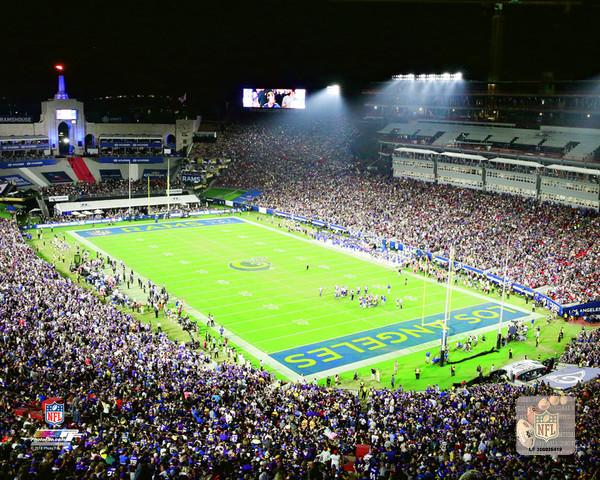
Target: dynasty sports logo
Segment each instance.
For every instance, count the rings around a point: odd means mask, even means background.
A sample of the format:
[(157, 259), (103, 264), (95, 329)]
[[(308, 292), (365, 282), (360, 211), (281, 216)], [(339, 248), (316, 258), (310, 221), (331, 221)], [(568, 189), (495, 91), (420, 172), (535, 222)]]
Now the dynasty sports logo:
[(517, 399), (516, 411), (517, 415), (516, 432), (516, 445), (518, 453), (525, 455), (569, 455), (575, 453), (575, 402), (573, 397), (561, 395), (554, 395), (550, 396), (525, 396)]

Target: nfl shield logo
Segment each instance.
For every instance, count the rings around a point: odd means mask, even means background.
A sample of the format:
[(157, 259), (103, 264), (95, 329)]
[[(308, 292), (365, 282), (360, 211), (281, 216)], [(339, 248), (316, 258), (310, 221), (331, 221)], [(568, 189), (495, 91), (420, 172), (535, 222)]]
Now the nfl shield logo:
[(546, 410), (535, 415), (534, 426), (534, 433), (535, 437), (547, 442), (559, 436), (559, 415), (551, 413)]
[(42, 406), (45, 420), (50, 427), (61, 425), (64, 421), (64, 403), (60, 403), (54, 399), (49, 399), (49, 401), (44, 401)]

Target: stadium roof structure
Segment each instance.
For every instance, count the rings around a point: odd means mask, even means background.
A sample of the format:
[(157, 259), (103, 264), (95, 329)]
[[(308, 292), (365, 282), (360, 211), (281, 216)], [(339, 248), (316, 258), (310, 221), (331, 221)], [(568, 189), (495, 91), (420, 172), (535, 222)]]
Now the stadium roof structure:
[(574, 138), (573, 136), (569, 137), (565, 135), (555, 135), (557, 136), (550, 137), (544, 142), (543, 146), (547, 148), (565, 148), (570, 142), (578, 140), (578, 138)]
[(487, 141), (491, 143), (505, 143), (507, 144), (512, 142), (517, 135), (513, 129), (510, 129), (506, 131), (502, 131), (502, 129), (498, 128), (493, 131), (491, 137)]
[(436, 155), (440, 153), (432, 150), (415, 148), (405, 147), (400, 147), (394, 150), (397, 152), (417, 153), (422, 154), (434, 154)]
[[(398, 135), (411, 137), (430, 136), (436, 137), (429, 147), (449, 148), (454, 147), (458, 143), (463, 144), (484, 145), (501, 144), (502, 148), (517, 146), (528, 148), (537, 147), (542, 149), (535, 154), (543, 159), (544, 149), (553, 150), (563, 150), (562, 158), (586, 163), (593, 154), (600, 149), (600, 129), (588, 129), (548, 126), (541, 126), (537, 129), (517, 128), (511, 125), (492, 124), (486, 123), (418, 120), (405, 123), (393, 122), (388, 124), (377, 133), (387, 135)], [(391, 141), (392, 144), (398, 144), (402, 142)], [(514, 152), (518, 155), (524, 152)]]
[(448, 157), (457, 158), (480, 161), (485, 161), (487, 158), (483, 156), (471, 154), (454, 152), (441, 152), (440, 155), (443, 155)]
[(514, 142), (514, 144), (529, 146), (538, 146), (544, 139), (543, 137), (539, 136), (535, 135), (537, 136), (519, 136)]
[(197, 195), (187, 194), (185, 195), (157, 196), (146, 198), (142, 198), (99, 200), (80, 202), (64, 202), (55, 204), (55, 209), (62, 214), (66, 212), (82, 212), (89, 211), (91, 215), (93, 210), (101, 210), (123, 208), (153, 206), (171, 205), (194, 204), (199, 203)]
[(481, 142), (485, 141), (490, 135), (490, 131), (485, 131), (488, 129), (484, 129), (482, 130), (465, 132), (466, 137), (466, 141), (470, 141)]
[(552, 164), (545, 167), (545, 168), (560, 171), (564, 171), (589, 175), (593, 175), (600, 176), (600, 169), (593, 169), (581, 167), (572, 166), (556, 164)]
[(515, 165), (524, 166), (535, 168), (541, 168), (543, 165), (537, 162), (522, 160), (505, 158), (499, 157), (489, 159), (489, 162), (507, 164)]

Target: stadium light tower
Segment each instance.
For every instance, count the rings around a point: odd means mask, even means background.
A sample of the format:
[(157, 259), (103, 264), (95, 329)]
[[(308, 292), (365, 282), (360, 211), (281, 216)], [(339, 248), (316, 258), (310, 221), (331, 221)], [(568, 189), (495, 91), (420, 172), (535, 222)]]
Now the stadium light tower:
[(334, 95), (339, 96), (341, 92), (340, 86), (338, 84), (335, 84), (327, 86), (326, 90), (329, 95)]
[(422, 82), (426, 81), (431, 82), (458, 82), (463, 80), (463, 76), (462, 72), (450, 73), (446, 72), (441, 74), (420, 74), (416, 75), (411, 73), (412, 74), (397, 74), (392, 76), (392, 80), (410, 81), (412, 82), (417, 81)]

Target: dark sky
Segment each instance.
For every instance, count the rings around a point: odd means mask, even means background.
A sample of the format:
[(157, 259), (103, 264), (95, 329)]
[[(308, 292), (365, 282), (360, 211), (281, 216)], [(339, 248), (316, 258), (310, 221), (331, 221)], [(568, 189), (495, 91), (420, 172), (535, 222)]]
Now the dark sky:
[[(98, 95), (136, 92), (182, 94), (221, 101), (242, 86), (320, 87), (330, 82), (339, 82), (347, 92), (357, 91), (371, 81), (388, 79), (392, 73), (462, 71), (468, 79), (486, 79), (489, 65), (491, 8), (480, 5), (436, 5), (428, 3), (362, 2), (218, 2), (173, 0), (160, 2), (123, 0), (119, 2), (84, 0), (72, 4), (67, 1), (50, 1), (30, 4), (19, 0), (3, 5), (2, 40), (2, 74), (0, 78), (0, 97), (43, 98), (55, 93), (54, 76), (51, 67), (56, 60), (66, 63), (69, 94), (83, 99)], [(561, 7), (506, 6), (505, 11), (503, 79), (539, 79), (542, 72), (552, 72), (560, 79), (584, 79), (600, 74), (600, 42), (597, 29), (600, 18), (600, 1), (585, 1), (567, 12)]]

